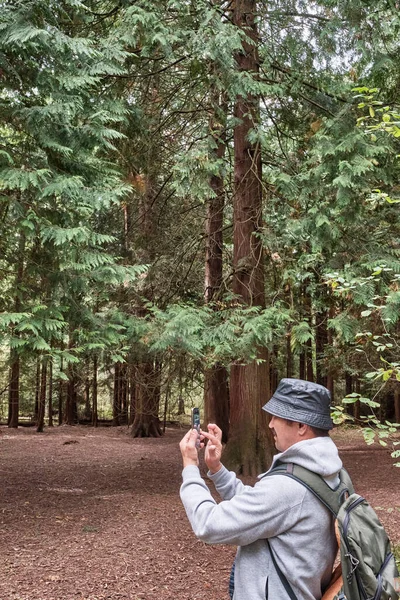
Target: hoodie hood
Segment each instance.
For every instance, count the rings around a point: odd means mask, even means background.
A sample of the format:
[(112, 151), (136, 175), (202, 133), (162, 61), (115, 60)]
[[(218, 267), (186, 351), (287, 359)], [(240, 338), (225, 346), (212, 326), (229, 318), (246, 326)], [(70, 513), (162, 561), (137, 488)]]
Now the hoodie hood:
[(338, 473), (342, 467), (342, 462), (339, 456), (337, 447), (330, 437), (317, 437), (311, 439), (298, 442), (286, 450), (274, 456), (270, 470), (275, 466), (278, 461), (284, 463), (293, 463), (303, 467), (321, 476), (329, 483), (336, 485), (336, 480), (338, 483)]

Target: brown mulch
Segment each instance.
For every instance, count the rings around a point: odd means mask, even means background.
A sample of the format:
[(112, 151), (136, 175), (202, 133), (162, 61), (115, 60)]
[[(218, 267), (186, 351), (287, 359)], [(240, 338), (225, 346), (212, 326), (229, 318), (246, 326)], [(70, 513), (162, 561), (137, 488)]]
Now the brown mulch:
[[(226, 600), (230, 567), (235, 551), (233, 547), (209, 546), (196, 540), (191, 531), (178, 495), (181, 478), (181, 470), (178, 443), (184, 432), (170, 427), (161, 439), (132, 439), (125, 428), (91, 428), (61, 426), (37, 435), (33, 429), (22, 428), (15, 430), (0, 427), (0, 470), (2, 483), (0, 497), (0, 600)], [(394, 468), (388, 451), (379, 446), (366, 447), (356, 431), (334, 433), (345, 465), (350, 472), (359, 493), (365, 494), (378, 513), (394, 542), (400, 544), (400, 469)]]

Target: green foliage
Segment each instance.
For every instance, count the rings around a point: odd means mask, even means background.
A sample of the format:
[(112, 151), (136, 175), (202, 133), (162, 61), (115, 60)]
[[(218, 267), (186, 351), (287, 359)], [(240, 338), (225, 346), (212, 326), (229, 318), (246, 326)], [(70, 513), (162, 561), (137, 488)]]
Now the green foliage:
[(292, 326), (291, 331), (291, 347), (292, 351), (297, 351), (312, 338), (312, 331), (309, 323), (304, 321)]
[[(339, 425), (349, 421), (353, 423), (354, 417), (345, 410), (349, 405), (353, 405), (357, 402), (363, 407), (367, 407), (370, 413), (361, 415), (362, 433), (367, 446), (377, 443), (386, 448), (390, 449), (391, 457), (395, 460), (400, 457), (400, 450), (396, 449), (400, 443), (398, 436), (400, 429), (400, 423), (393, 423), (387, 420), (383, 422), (375, 413), (374, 410), (380, 408), (380, 403), (372, 399), (366, 398), (357, 393), (351, 393), (343, 398), (341, 404), (334, 407), (332, 411), (332, 416), (334, 423)], [(400, 467), (400, 462), (394, 462), (394, 466)], [(373, 373), (374, 377), (377, 375)]]
[[(320, 1), (305, 9), (290, 2), (258, 3), (259, 73), (238, 71), (235, 60), (244, 40), (254, 46), (247, 34), (234, 25), (228, 4), (177, 0), (115, 2), (22, 0), (4, 3), (0, 16), (1, 127), (0, 133), (0, 333), (11, 360), (17, 354), (27, 362), (43, 356), (53, 357), (59, 379), (69, 378), (69, 367), (83, 371), (87, 360), (95, 357), (103, 373), (111, 371), (113, 361), (133, 363), (147, 357), (161, 361), (166, 371), (200, 369), (217, 361), (226, 365), (254, 360), (261, 349), (270, 351), (278, 375), (285, 375), (290, 352), (297, 362), (307, 351), (318, 377), (329, 375), (339, 384), (347, 373), (359, 378), (363, 389), (357, 399), (367, 409), (379, 385), (398, 381), (398, 323), (400, 307), (398, 108), (394, 101), (398, 88), (399, 17), (385, 3)], [(237, 98), (248, 96), (260, 98), (260, 115), (248, 141), (260, 145), (263, 160), (264, 220), (256, 234), (264, 245), (266, 309), (243, 306), (225, 293), (230, 289), (233, 240), (235, 233), (233, 141), (241, 122), (232, 111)], [(209, 185), (213, 177), (220, 177), (224, 185), (223, 279), (215, 305), (203, 306), (204, 252), (204, 220), (209, 200), (215, 193)], [(224, 157), (215, 158), (217, 138), (227, 143)]]
[[(358, 118), (358, 123), (360, 127), (365, 127), (366, 130), (372, 132), (382, 132), (396, 138), (400, 138), (400, 110), (395, 106), (384, 105), (383, 102), (376, 99), (380, 91), (378, 88), (369, 89), (368, 87), (357, 87), (353, 91), (358, 92), (358, 96), (364, 100), (357, 105), (359, 109), (368, 108), (368, 114)], [(371, 134), (371, 140), (376, 142), (376, 134)]]
[(287, 312), (277, 307), (262, 310), (258, 307), (243, 307), (239, 305), (232, 308), (228, 306), (217, 310), (211, 305), (201, 307), (186, 305), (171, 305), (164, 312), (153, 306), (149, 309), (153, 318), (149, 320), (144, 335), (146, 343), (152, 352), (159, 353), (171, 352), (190, 355), (195, 358), (199, 358), (211, 365), (217, 362), (229, 365), (233, 361), (249, 362), (255, 360), (261, 347), (267, 347), (271, 349), (283, 334), (290, 317)]

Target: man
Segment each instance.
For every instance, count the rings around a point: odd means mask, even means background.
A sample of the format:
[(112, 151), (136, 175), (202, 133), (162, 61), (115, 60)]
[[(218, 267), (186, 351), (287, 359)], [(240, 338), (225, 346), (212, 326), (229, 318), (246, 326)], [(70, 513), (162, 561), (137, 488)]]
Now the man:
[[(180, 444), (184, 467), (182, 475), (181, 498), (195, 535), (204, 542), (215, 544), (232, 544), (238, 546), (235, 562), (233, 600), (285, 600), (289, 597), (274, 566), (271, 555), (271, 550), (281, 571), (289, 582), (297, 600), (319, 600), (330, 578), (337, 549), (332, 516), (326, 507), (304, 486), (291, 478), (280, 475), (261, 475), (254, 487), (246, 486), (224, 467), (220, 461), (222, 452), (221, 431), (215, 424), (209, 424), (207, 432), (202, 432), (202, 439), (207, 438), (205, 461), (209, 469), (208, 475), (223, 500), (216, 504), (199, 472), (196, 444), (197, 430), (191, 430), (185, 435)], [(339, 484), (338, 473), (342, 466), (337, 449), (327, 432), (334, 427), (330, 415), (330, 392), (321, 385), (296, 379), (282, 379), (272, 397), (263, 408), (272, 416), (269, 424), (279, 453), (274, 457), (271, 468), (279, 461), (283, 463), (295, 463), (321, 475), (332, 489)]]

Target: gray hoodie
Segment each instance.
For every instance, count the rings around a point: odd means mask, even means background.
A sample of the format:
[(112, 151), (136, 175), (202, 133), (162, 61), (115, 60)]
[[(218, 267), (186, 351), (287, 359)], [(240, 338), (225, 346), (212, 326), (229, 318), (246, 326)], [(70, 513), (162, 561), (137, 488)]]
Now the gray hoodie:
[[(284, 600), (288, 598), (274, 567), (266, 541), (268, 539), (278, 564), (290, 583), (298, 600), (319, 600), (325, 587), (329, 581), (337, 550), (332, 517), (326, 507), (304, 486), (291, 478), (276, 474), (267, 477), (259, 476), (259, 480), (253, 487), (245, 485), (223, 466), (215, 475), (208, 474), (222, 499), (220, 503), (215, 502), (197, 467), (188, 465), (182, 472), (183, 482), (179, 493), (195, 535), (201, 540), (211, 544), (230, 544), (239, 546), (236, 557), (234, 600)], [(274, 456), (271, 469), (277, 461), (298, 464), (322, 476), (332, 488), (339, 483), (338, 473), (342, 466), (336, 446), (329, 437), (319, 437), (296, 443), (284, 452)]]

